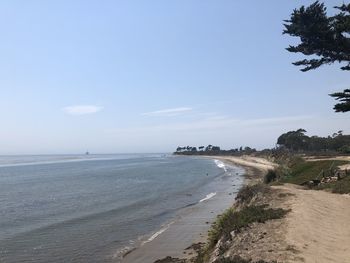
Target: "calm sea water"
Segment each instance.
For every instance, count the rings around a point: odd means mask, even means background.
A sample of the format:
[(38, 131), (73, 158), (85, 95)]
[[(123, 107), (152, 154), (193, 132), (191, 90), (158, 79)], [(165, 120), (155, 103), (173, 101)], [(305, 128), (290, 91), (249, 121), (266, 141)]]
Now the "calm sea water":
[(230, 176), (236, 178), (237, 184), (241, 184), (240, 168), (226, 167), (220, 162), (207, 159), (153, 154), (151, 155), (108, 155), (70, 156), (66, 155), (52, 156), (0, 156), (0, 262), (115, 262), (119, 252), (124, 248), (136, 245), (139, 240), (150, 238), (166, 222), (170, 220), (182, 208), (198, 203), (214, 196), (216, 192), (228, 187), (231, 182), (225, 181), (225, 177)]

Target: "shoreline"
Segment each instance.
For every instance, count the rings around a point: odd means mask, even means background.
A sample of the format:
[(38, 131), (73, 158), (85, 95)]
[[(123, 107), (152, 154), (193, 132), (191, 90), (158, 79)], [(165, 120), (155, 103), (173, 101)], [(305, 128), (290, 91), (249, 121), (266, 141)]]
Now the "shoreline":
[[(153, 234), (154, 238), (147, 242), (143, 242), (142, 246), (133, 249), (125, 253), (121, 261), (123, 263), (153, 263), (158, 260), (168, 257), (184, 259), (189, 259), (197, 255), (192, 247), (196, 244), (201, 243), (206, 243), (208, 235), (208, 231), (216, 218), (230, 207), (234, 205), (237, 192), (243, 187), (262, 177), (270, 167), (272, 163), (266, 163), (265, 159), (258, 158), (254, 160), (248, 160), (245, 158), (232, 158), (225, 156), (200, 156), (202, 157), (223, 162), (226, 166), (238, 168), (243, 170), (239, 176), (242, 180), (238, 188), (232, 193), (232, 186), (236, 186), (234, 184), (225, 191), (217, 193), (211, 193), (212, 197), (208, 198), (208, 195), (195, 205), (185, 209), (172, 221), (162, 226), (160, 230)], [(229, 178), (230, 185), (233, 178)]]
[(242, 185), (248, 185), (254, 183), (255, 183), (264, 177), (266, 173), (270, 170), (273, 170), (276, 166), (277, 165), (263, 158), (247, 156), (236, 157), (232, 156), (204, 156), (204, 157), (213, 159), (217, 159), (227, 163), (230, 165), (230, 164), (243, 168), (245, 171), (244, 175), (245, 181), (246, 182)]

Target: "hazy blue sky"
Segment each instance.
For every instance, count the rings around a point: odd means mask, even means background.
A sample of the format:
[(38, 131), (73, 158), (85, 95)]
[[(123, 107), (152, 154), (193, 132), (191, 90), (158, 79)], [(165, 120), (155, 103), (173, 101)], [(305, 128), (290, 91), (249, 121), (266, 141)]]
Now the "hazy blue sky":
[[(350, 132), (350, 114), (335, 114), (332, 109), (334, 102), (327, 94), (332, 92), (349, 88), (349, 72), (341, 72), (338, 65), (326, 66), (316, 71), (303, 73), (290, 63), (301, 57), (284, 50), (295, 39), (282, 34), (282, 20), (287, 18), (293, 9), (314, 1), (291, 1), (181, 0), (70, 1), (59, 0), (55, 1), (8, 0), (0, 2), (0, 121), (0, 154), (61, 153), (81, 153), (89, 149), (92, 153), (134, 152), (168, 152), (180, 145), (199, 145), (216, 144), (228, 148), (248, 145), (259, 148), (273, 146), (278, 135), (291, 129), (304, 128), (311, 134), (327, 135), (339, 130)], [(330, 8), (343, 1), (325, 1)]]

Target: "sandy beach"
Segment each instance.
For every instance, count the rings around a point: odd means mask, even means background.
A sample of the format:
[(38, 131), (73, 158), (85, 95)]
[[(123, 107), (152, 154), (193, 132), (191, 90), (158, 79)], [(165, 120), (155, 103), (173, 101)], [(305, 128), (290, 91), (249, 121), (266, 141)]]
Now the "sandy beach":
[[(268, 170), (272, 170), (278, 165), (263, 158), (262, 158), (250, 156), (243, 156), (239, 157), (229, 156), (219, 156), (215, 158), (229, 164), (236, 165), (241, 167), (244, 168), (245, 172), (245, 184), (250, 184), (258, 182), (265, 175)], [(213, 157), (209, 157), (207, 158), (211, 158)]]

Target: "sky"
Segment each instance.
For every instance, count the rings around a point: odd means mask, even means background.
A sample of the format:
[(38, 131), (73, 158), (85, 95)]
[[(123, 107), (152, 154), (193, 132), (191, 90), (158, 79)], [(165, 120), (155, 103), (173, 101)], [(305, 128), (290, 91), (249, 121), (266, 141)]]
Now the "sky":
[[(225, 149), (249, 146), (259, 149), (274, 147), (278, 136), (284, 132), (301, 128), (307, 129), (309, 135), (328, 135), (339, 130), (350, 133), (350, 113), (334, 113), (332, 107), (336, 101), (327, 94), (349, 88), (350, 73), (340, 70), (337, 64), (304, 73), (290, 63), (302, 58), (298, 55), (289, 53), (284, 49), (290, 44), (297, 43), (297, 39), (282, 34), (283, 20), (288, 18), (294, 8), (310, 4), (314, 1), (206, 0), (129, 0), (125, 1), (111, 0), (51, 0), (5, 0), (0, 2), (0, 154), (63, 154), (84, 153), (87, 149), (92, 153), (172, 152), (178, 146), (218, 145)], [(326, 5), (331, 8), (343, 1), (326, 1)]]

